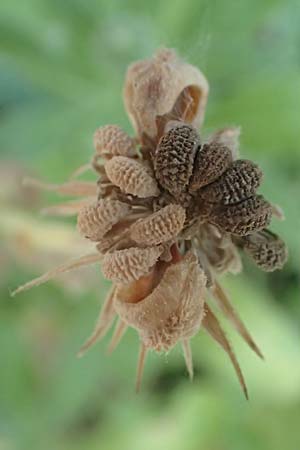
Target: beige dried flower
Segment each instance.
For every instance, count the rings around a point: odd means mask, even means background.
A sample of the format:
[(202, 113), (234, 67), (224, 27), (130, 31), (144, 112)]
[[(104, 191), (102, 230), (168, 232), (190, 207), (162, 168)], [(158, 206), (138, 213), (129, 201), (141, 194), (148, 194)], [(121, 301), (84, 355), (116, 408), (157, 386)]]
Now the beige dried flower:
[[(267, 229), (273, 215), (282, 219), (281, 211), (257, 193), (263, 174), (256, 164), (239, 158), (239, 127), (220, 129), (206, 140), (199, 136), (198, 129), (203, 120), (208, 92), (208, 83), (200, 71), (179, 59), (173, 50), (163, 49), (150, 59), (134, 63), (127, 71), (124, 89), (125, 106), (137, 135), (132, 139), (116, 125), (103, 126), (94, 135), (96, 154), (89, 166), (94, 168), (99, 179), (94, 183), (73, 180), (60, 186), (42, 184), (33, 180), (29, 182), (60, 193), (86, 197), (48, 210), (61, 215), (78, 214), (78, 231), (84, 236), (96, 242), (96, 252), (67, 263), (20, 287), (15, 293), (43, 283), (60, 274), (84, 265), (102, 262), (103, 275), (114, 282), (113, 286), (104, 304), (93, 333), (80, 350), (80, 356), (107, 333), (117, 316), (118, 320), (109, 347), (110, 352), (117, 346), (128, 326), (135, 328), (141, 340), (137, 371), (137, 390), (140, 386), (145, 358), (149, 349), (168, 352), (177, 342), (181, 344), (188, 372), (193, 377), (193, 368), (190, 340), (202, 327), (228, 354), (247, 398), (247, 390), (240, 367), (224, 332), (209, 305), (211, 297), (250, 347), (261, 358), (261, 352), (218, 282), (219, 274), (241, 272), (242, 266), (239, 251), (243, 251), (263, 270), (270, 271), (282, 268), (287, 258), (287, 250), (282, 240)], [(86, 170), (84, 165), (76, 174)]]

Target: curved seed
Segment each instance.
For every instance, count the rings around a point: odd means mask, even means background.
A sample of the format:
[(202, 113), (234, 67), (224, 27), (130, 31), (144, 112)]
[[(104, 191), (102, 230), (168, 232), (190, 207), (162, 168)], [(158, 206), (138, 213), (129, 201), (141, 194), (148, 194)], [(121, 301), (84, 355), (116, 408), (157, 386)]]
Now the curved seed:
[(235, 204), (247, 199), (255, 193), (261, 182), (263, 174), (260, 168), (251, 161), (245, 160), (235, 160), (230, 166), (224, 174), (216, 181), (208, 186), (204, 187), (200, 192), (200, 196), (209, 202), (214, 203), (221, 203), (225, 205)]
[(102, 270), (104, 277), (117, 283), (121, 283), (126, 284), (138, 279), (147, 274), (151, 271), (151, 269), (158, 259), (163, 250), (161, 246), (156, 247), (140, 248), (133, 247), (128, 249), (114, 251), (113, 253), (106, 253), (103, 259)]
[(130, 230), (132, 239), (139, 244), (150, 245), (155, 245), (166, 242), (176, 237), (183, 228), (185, 220), (185, 209), (179, 205), (171, 204), (144, 219), (142, 219), (133, 224)]
[(155, 175), (162, 187), (174, 195), (177, 195), (186, 190), (193, 171), (193, 166), (196, 153), (200, 143), (200, 139), (198, 134), (194, 128), (188, 125), (182, 125), (170, 129), (167, 133), (164, 134), (159, 143), (154, 156), (154, 163)]
[(190, 181), (189, 188), (190, 191), (194, 191), (199, 189), (202, 187), (211, 183), (220, 177), (228, 168), (232, 162), (232, 156), (230, 150), (226, 146), (216, 143), (206, 144), (201, 147), (197, 153), (194, 164), (193, 174)]
[(93, 241), (99, 241), (117, 222), (128, 214), (130, 210), (130, 206), (117, 200), (107, 199), (101, 199), (96, 203), (82, 208), (78, 215), (77, 225), (80, 234)]
[(110, 158), (117, 155), (128, 156), (134, 156), (136, 153), (134, 140), (124, 131), (120, 127), (116, 125), (107, 125), (99, 128), (95, 131), (94, 136), (94, 146), (96, 151), (99, 156), (106, 158)]
[(105, 164), (106, 173), (111, 182), (120, 188), (125, 193), (134, 195), (141, 198), (152, 197), (158, 196), (160, 192), (156, 181), (151, 172), (150, 168), (144, 165), (140, 162), (123, 156), (115, 156)]
[(272, 214), (272, 206), (265, 200), (263, 196), (256, 195), (236, 205), (225, 206), (221, 206), (215, 209), (212, 213), (210, 220), (224, 230), (228, 232), (242, 236), (258, 231), (266, 227), (270, 223)]

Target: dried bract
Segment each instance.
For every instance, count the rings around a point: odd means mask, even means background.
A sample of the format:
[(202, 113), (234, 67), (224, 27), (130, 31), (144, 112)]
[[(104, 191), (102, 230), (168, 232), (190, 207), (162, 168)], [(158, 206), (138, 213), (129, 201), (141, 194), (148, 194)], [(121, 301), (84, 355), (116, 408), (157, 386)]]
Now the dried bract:
[(149, 167), (136, 160), (121, 156), (116, 156), (106, 162), (105, 167), (106, 173), (111, 182), (120, 188), (125, 193), (134, 195), (141, 198), (156, 196), (158, 196), (160, 192), (156, 181)]
[(239, 147), (240, 127), (228, 127), (221, 129), (212, 134), (208, 140), (209, 143), (213, 143), (220, 144), (227, 147), (231, 151), (232, 157), (235, 161), (239, 156)]

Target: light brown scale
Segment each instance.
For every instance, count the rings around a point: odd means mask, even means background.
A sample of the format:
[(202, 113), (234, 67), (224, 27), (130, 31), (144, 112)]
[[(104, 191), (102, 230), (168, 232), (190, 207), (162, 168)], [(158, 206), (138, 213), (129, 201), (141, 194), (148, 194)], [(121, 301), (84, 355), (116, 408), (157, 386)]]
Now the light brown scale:
[(200, 190), (199, 194), (201, 198), (211, 203), (220, 203), (227, 205), (235, 204), (247, 199), (255, 193), (261, 182), (263, 174), (259, 167), (251, 161), (245, 160), (235, 160), (220, 178), (214, 182)]
[(98, 241), (121, 219), (125, 217), (130, 211), (130, 206), (117, 200), (105, 199), (101, 199), (96, 203), (83, 207), (78, 214), (77, 222), (77, 226), (80, 234), (93, 241)]
[(134, 140), (124, 131), (120, 127), (116, 125), (106, 125), (97, 129), (94, 134), (94, 146), (96, 151), (96, 155), (107, 159), (118, 155), (131, 157), (136, 155), (136, 151), (135, 144)]
[(207, 144), (207, 143), (201, 146), (197, 153), (193, 168), (193, 173), (189, 185), (189, 190), (192, 192), (196, 191), (202, 187), (211, 183), (218, 179), (229, 167), (232, 162), (232, 156), (230, 150), (225, 146), (218, 143)]
[(266, 227), (270, 223), (272, 214), (272, 206), (265, 200), (263, 196), (255, 195), (254, 196), (242, 202), (235, 205), (226, 206), (224, 205), (215, 208), (212, 212), (209, 220), (222, 229), (230, 233), (243, 236), (260, 230)]

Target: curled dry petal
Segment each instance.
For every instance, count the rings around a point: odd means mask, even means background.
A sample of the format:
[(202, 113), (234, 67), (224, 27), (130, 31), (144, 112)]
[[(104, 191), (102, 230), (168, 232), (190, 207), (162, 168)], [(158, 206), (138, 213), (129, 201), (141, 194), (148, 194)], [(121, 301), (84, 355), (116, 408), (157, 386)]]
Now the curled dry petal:
[(130, 206), (117, 200), (107, 199), (100, 199), (98, 202), (84, 207), (80, 211), (78, 215), (77, 224), (80, 234), (88, 238), (93, 241), (99, 241), (117, 222), (128, 214), (130, 210)]
[(124, 193), (133, 195), (142, 198), (158, 196), (160, 192), (156, 181), (149, 167), (136, 160), (121, 156), (116, 156), (106, 162), (105, 167), (106, 173), (111, 182), (120, 188)]
[(265, 228), (270, 223), (272, 215), (272, 206), (260, 195), (256, 195), (236, 205), (224, 206), (215, 209), (211, 217), (211, 221), (222, 229), (233, 234), (243, 236)]
[(134, 129), (140, 137), (146, 135), (153, 139), (157, 136), (157, 116), (161, 116), (168, 115), (170, 119), (181, 120), (198, 128), (203, 122), (208, 93), (208, 83), (201, 71), (179, 59), (174, 50), (170, 49), (161, 49), (150, 59), (138, 61), (130, 65), (127, 71), (124, 88), (124, 100), (126, 111), (132, 122)]
[(189, 187), (190, 191), (194, 191), (217, 180), (229, 167), (232, 162), (232, 156), (230, 150), (224, 145), (217, 143), (213, 143), (209, 144), (204, 144), (198, 152), (194, 164), (193, 174), (191, 178)]
[(185, 220), (185, 210), (181, 205), (170, 204), (146, 218), (140, 220), (133, 224), (130, 230), (132, 239), (139, 244), (150, 245), (155, 245), (166, 242), (176, 237), (183, 228)]
[(284, 242), (275, 234), (268, 230), (264, 230), (245, 237), (242, 240), (242, 245), (247, 254), (251, 257), (258, 267), (265, 271), (270, 272), (281, 269), (287, 261), (288, 251)]
[(102, 157), (107, 158), (118, 155), (127, 156), (134, 156), (136, 153), (134, 140), (124, 131), (120, 127), (116, 125), (106, 125), (98, 128), (94, 134), (94, 146), (97, 154)]
[(106, 253), (103, 259), (102, 266), (102, 270), (104, 277), (117, 283), (129, 283), (142, 277), (149, 273), (158, 259), (163, 250), (162, 246), (158, 246), (154, 247), (140, 248), (133, 247), (128, 249), (118, 250), (111, 253)]
[(139, 301), (132, 302), (133, 289), (130, 285), (127, 289), (122, 286), (117, 287), (114, 304), (115, 309), (124, 322), (137, 330), (145, 346), (159, 351), (168, 349), (175, 345), (178, 340), (189, 338), (196, 334), (200, 327), (203, 316), (206, 279), (204, 272), (200, 267), (194, 254), (189, 252), (178, 262), (170, 264), (165, 271), (158, 285), (146, 296)]
[(224, 174), (216, 181), (203, 189), (200, 193), (201, 197), (212, 203), (221, 203), (225, 205), (235, 204), (247, 199), (255, 193), (261, 182), (262, 178), (262, 171), (256, 164), (251, 161), (245, 160), (235, 160), (230, 166)]
[(193, 127), (186, 125), (176, 127), (172, 128), (166, 133), (162, 137), (155, 152), (154, 159), (154, 168), (156, 177), (163, 188), (164, 188), (174, 195), (178, 195), (186, 190), (193, 171), (193, 166), (196, 153), (200, 143), (200, 139), (198, 133)]

